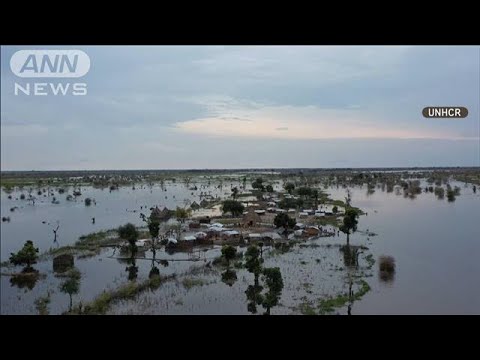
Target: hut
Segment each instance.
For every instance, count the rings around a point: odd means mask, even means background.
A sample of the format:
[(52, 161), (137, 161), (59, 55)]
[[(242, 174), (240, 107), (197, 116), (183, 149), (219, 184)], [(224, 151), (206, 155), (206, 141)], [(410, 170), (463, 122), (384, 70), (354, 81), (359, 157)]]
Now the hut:
[(242, 222), (243, 226), (248, 227), (252, 227), (257, 226), (257, 224), (261, 222), (261, 219), (259, 215), (252, 209), (250, 209), (243, 217)]
[(305, 234), (309, 236), (315, 236), (319, 235), (320, 231), (318, 227), (312, 226), (308, 226), (304, 231)]
[(195, 221), (194, 222), (190, 222), (189, 225), (189, 229), (196, 229), (200, 228), (200, 223)]
[(157, 205), (156, 207), (152, 209), (151, 214), (151, 218), (157, 220), (167, 220), (171, 217), (171, 213), (167, 207), (163, 207), (165, 208), (162, 210), (159, 209)]
[(199, 209), (200, 209), (200, 205), (196, 202), (194, 200), (190, 206), (190, 208), (194, 211), (195, 211)]

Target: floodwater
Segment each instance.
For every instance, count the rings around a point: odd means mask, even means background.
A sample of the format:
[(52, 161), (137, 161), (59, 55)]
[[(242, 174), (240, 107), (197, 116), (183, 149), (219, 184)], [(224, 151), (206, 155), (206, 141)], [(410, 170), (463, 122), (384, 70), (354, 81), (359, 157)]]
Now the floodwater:
[[(479, 314), (480, 288), (477, 284), (480, 265), (476, 255), (480, 253), (480, 228), (477, 224), (480, 212), (480, 193), (474, 194), (471, 185), (450, 182), (452, 186), (460, 186), (461, 193), (454, 202), (439, 199), (432, 193), (421, 193), (414, 199), (376, 189), (373, 194), (367, 194), (366, 186), (351, 189), (353, 204), (368, 213), (359, 219), (358, 231), (349, 238), (352, 245), (363, 245), (369, 247), (360, 258), (360, 274), (372, 289), (360, 299), (355, 301), (351, 309), (351, 314)], [(30, 238), (43, 251), (55, 246), (51, 226), (41, 223), (45, 221), (55, 224), (59, 220), (58, 242), (60, 246), (74, 243), (79, 236), (104, 229), (114, 228), (127, 222), (143, 225), (139, 217), (140, 206), (185, 206), (185, 199), (200, 201), (200, 191), (209, 191), (212, 196), (225, 196), (230, 193), (230, 183), (219, 189), (212, 187), (191, 192), (184, 184), (168, 183), (164, 192), (159, 186), (132, 189), (126, 187), (113, 191), (82, 187), (82, 199), (89, 197), (96, 199), (96, 204), (86, 208), (83, 201), (65, 202), (65, 194), (55, 195), (61, 204), (52, 204), (48, 201), (30, 206), (27, 201), (15, 200), (21, 192), (13, 192), (11, 201), (5, 193), (1, 193), (1, 216), (10, 216), (11, 222), (2, 223), (1, 236), (1, 260), (7, 260), (11, 252), (18, 250)], [(143, 293), (134, 301), (124, 301), (113, 306), (108, 312), (114, 314), (251, 314), (245, 291), (253, 282), (253, 275), (244, 269), (235, 269), (237, 279), (230, 286), (222, 281), (222, 268), (203, 266), (220, 254), (220, 248), (216, 246), (191, 253), (168, 254), (162, 251), (157, 253), (157, 259), (168, 260), (168, 266), (158, 266), (162, 275), (177, 274), (177, 278), (166, 282), (157, 290)], [(299, 305), (308, 303), (314, 307), (319, 299), (344, 293), (348, 290), (347, 271), (343, 265), (339, 246), (345, 244), (345, 235), (341, 233), (339, 237), (312, 239), (282, 254), (268, 247), (264, 249), (265, 266), (281, 268), (284, 285), (279, 303), (271, 309), (271, 314), (300, 314)], [(68, 310), (69, 295), (58, 290), (62, 280), (53, 276), (51, 261), (37, 264), (35, 268), (48, 276), (38, 281), (32, 290), (11, 285), (9, 276), (1, 276), (1, 314), (36, 314), (34, 299), (50, 293), (50, 313), (57, 314)], [(104, 290), (113, 289), (127, 280), (126, 264), (118, 260), (112, 249), (107, 249), (98, 256), (86, 259), (75, 259), (75, 265), (82, 274), (79, 293), (73, 295), (73, 304), (89, 301)], [(378, 271), (378, 262), (370, 268), (365, 260), (371, 254), (376, 261), (380, 255), (394, 256), (396, 264), (395, 275), (388, 281), (381, 280)], [(144, 259), (137, 259), (138, 280), (147, 279), (151, 265), (150, 256), (147, 251)], [(335, 187), (327, 189), (333, 199), (344, 199), (347, 190)], [(194, 286), (187, 286), (185, 279), (201, 279)], [(347, 307), (341, 307), (332, 313), (347, 314)], [(261, 314), (266, 310), (258, 304), (256, 313)], [(9, 209), (14, 206), (20, 207), (12, 213)], [(91, 217), (96, 217), (96, 224), (91, 223)]]

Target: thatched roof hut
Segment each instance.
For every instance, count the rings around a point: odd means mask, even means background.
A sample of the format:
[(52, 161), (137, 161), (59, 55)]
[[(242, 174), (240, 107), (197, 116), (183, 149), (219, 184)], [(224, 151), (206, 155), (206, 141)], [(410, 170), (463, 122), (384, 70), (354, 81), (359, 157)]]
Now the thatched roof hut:
[(157, 205), (152, 211), (151, 214), (151, 218), (157, 220), (165, 220), (171, 217), (171, 213), (167, 207), (163, 207), (165, 208), (162, 210), (159, 209)]
[(248, 227), (257, 226), (257, 224), (261, 222), (261, 218), (260, 217), (255, 211), (252, 207), (243, 217), (242, 222), (243, 226)]
[(194, 211), (199, 209), (200, 207), (200, 205), (194, 201), (193, 201), (191, 205), (190, 206), (191, 209), (194, 210)]

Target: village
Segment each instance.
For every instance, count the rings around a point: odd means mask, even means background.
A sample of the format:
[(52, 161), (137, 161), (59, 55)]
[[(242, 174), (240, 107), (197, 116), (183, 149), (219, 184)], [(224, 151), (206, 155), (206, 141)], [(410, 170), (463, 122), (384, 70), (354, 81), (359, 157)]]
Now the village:
[[(199, 203), (193, 201), (187, 209), (170, 210), (166, 207), (152, 207), (149, 220), (153, 222), (166, 222), (163, 233), (159, 234), (158, 241), (158, 246), (164, 245), (166, 250), (171, 252), (176, 251), (187, 250), (199, 245), (235, 245), (262, 244), (271, 245), (297, 239), (306, 239), (314, 237), (325, 237), (340, 236), (338, 226), (341, 221), (345, 209), (331, 200), (323, 197), (323, 201), (319, 201), (319, 189), (299, 188), (296, 192), (305, 195), (297, 195), (291, 194), (287, 191), (269, 192), (265, 193), (260, 190), (246, 191), (240, 192), (237, 187), (233, 187), (231, 198), (220, 202), (214, 198), (209, 200), (204, 199)], [(138, 249), (150, 249), (154, 240), (147, 238), (136, 241)], [(303, 204), (309, 207), (297, 206)]]

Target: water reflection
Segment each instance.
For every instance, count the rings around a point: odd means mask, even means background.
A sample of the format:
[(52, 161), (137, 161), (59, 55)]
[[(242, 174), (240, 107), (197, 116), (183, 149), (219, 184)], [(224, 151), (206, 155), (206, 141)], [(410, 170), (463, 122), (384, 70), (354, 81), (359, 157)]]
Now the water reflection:
[(31, 291), (35, 286), (40, 277), (38, 270), (31, 268), (24, 268), (22, 272), (18, 274), (12, 275), (10, 279), (10, 283), (12, 287), (15, 286), (21, 289), (25, 288)]
[(72, 296), (79, 293), (80, 287), (80, 282), (81, 276), (80, 272), (76, 269), (74, 269), (68, 274), (68, 278), (60, 284), (59, 288), (61, 292), (69, 295), (69, 310), (67, 311), (72, 312), (73, 300)]
[(395, 259), (391, 256), (380, 256), (379, 259), (379, 279), (383, 282), (387, 283), (391, 283), (393, 282), (395, 278), (395, 274), (396, 266)]
[(237, 280), (237, 274), (235, 270), (231, 269), (227, 269), (222, 273), (221, 277), (221, 281), (227, 285), (231, 287)]

